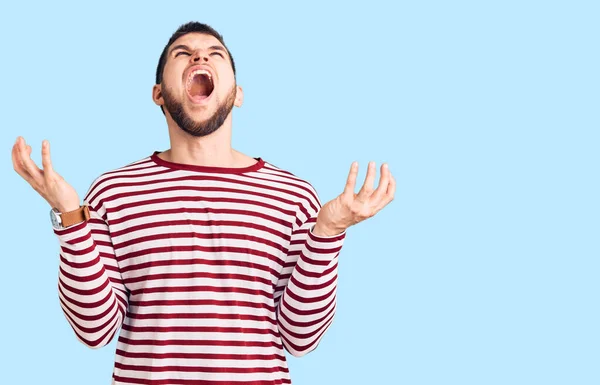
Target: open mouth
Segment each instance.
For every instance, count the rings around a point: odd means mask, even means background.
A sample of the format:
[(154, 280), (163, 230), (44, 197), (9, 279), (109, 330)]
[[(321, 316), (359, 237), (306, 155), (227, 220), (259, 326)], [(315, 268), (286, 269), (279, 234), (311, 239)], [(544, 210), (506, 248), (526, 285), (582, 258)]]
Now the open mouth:
[(189, 96), (193, 102), (198, 103), (204, 100), (209, 98), (213, 91), (214, 87), (212, 76), (209, 72), (203, 69), (198, 69), (191, 72), (188, 77), (186, 89)]

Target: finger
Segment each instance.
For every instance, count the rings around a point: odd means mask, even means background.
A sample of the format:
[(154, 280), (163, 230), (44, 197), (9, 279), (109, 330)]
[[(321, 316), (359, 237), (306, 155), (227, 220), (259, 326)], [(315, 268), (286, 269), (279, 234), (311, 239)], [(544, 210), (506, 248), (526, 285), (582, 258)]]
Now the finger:
[(24, 166), (21, 159), (21, 152), (18, 145), (14, 146), (13, 158), (14, 168), (17, 173), (33, 188), (37, 191), (38, 187), (37, 183), (35, 181), (28, 171)]
[(53, 172), (53, 167), (51, 161), (50, 150), (50, 146), (49, 141), (45, 140), (44, 140), (42, 144), (42, 164), (44, 171), (44, 175), (46, 178), (50, 176)]
[(396, 192), (396, 180), (392, 174), (390, 172), (390, 180), (388, 184), (388, 187), (383, 198), (379, 201), (375, 207), (375, 213), (376, 213), (382, 209), (390, 203), (390, 202), (394, 200), (394, 195)]
[(388, 186), (386, 193), (384, 197), (375, 208), (375, 212), (378, 212), (391, 202), (394, 198), (395, 193), (396, 189), (396, 182), (394, 177), (393, 177), (390, 172), (390, 178)]
[(370, 161), (368, 164), (368, 169), (366, 174), (365, 181), (361, 189), (358, 194), (357, 199), (361, 201), (365, 201), (370, 198), (370, 197), (373, 192), (373, 186), (376, 175), (376, 168), (375, 162)]
[(19, 148), (17, 143), (15, 143), (12, 150), (12, 154), (13, 167), (15, 171), (29, 183), (31, 179), (30, 175), (29, 174), (25, 169), (22, 164), (20, 158)]
[(394, 177), (393, 177), (390, 172), (390, 183), (387, 190), (387, 194), (386, 194), (392, 201), (394, 198), (394, 197), (396, 190), (396, 181)]
[(388, 186), (390, 177), (390, 173), (388, 164), (384, 163), (381, 167), (381, 177), (377, 188), (372, 195), (373, 202), (377, 205), (386, 193)]
[(353, 200), (354, 199), (354, 195), (355, 187), (358, 171), (358, 162), (353, 162), (350, 169), (346, 184), (344, 190), (342, 194), (348, 198)]
[(32, 180), (38, 185), (33, 187), (35, 188), (43, 184), (43, 177), (42, 172), (33, 161), (30, 157), (27, 151), (27, 146), (24, 140), (21, 138), (19, 146), (20, 156), (22, 165), (29, 174)]

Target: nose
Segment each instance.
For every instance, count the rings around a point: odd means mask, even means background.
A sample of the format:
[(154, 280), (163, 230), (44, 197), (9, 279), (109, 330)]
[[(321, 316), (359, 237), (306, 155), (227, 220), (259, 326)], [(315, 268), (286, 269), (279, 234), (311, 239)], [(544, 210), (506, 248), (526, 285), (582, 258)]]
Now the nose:
[(202, 52), (198, 50), (194, 52), (194, 53), (192, 56), (192, 61), (195, 62), (202, 62), (200, 61), (208, 62), (209, 59), (207, 54), (202, 54)]

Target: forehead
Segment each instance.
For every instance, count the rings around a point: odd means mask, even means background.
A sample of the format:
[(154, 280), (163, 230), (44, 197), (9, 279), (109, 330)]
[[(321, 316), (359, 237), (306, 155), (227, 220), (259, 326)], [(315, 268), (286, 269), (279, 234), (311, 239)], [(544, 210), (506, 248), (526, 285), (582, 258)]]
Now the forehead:
[(217, 38), (214, 37), (214, 36), (202, 33), (189, 33), (183, 36), (182, 36), (177, 39), (171, 44), (170, 49), (177, 45), (185, 45), (191, 48), (197, 49), (198, 48), (206, 49), (211, 46), (220, 46), (224, 48)]

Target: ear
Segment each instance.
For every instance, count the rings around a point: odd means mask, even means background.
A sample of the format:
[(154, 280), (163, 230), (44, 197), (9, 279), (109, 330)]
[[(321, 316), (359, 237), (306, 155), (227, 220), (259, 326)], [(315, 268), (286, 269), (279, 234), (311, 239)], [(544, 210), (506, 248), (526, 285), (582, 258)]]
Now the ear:
[(243, 103), (244, 96), (243, 94), (243, 90), (241, 86), (236, 86), (236, 95), (235, 99), (234, 104), (236, 107), (241, 107)]
[(162, 95), (161, 84), (157, 84), (153, 86), (152, 93), (152, 98), (155, 104), (161, 106), (165, 105), (164, 104), (164, 100)]

